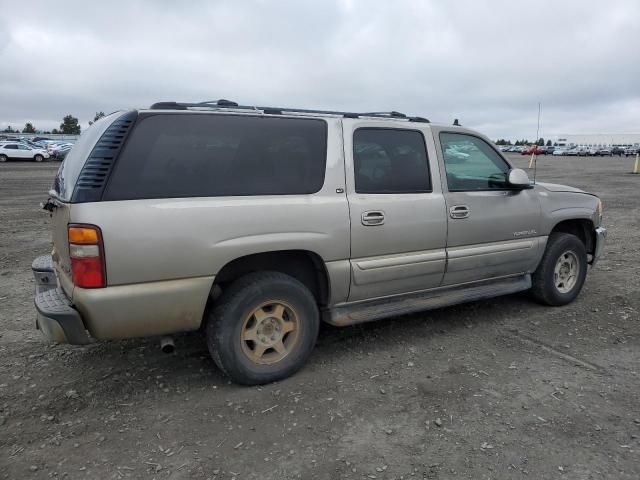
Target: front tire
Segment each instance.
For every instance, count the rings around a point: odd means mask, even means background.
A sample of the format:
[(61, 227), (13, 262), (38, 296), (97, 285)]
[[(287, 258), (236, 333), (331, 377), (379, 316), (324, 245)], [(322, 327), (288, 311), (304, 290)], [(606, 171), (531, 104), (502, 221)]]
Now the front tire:
[(548, 305), (557, 306), (565, 305), (575, 300), (582, 288), (586, 277), (587, 269), (587, 255), (585, 246), (579, 238), (572, 234), (556, 232), (550, 235), (545, 252), (539, 265), (532, 277), (532, 286), (531, 293), (538, 302)]
[(3, 163), (7, 161), (8, 159), (8, 157), (6, 155), (2, 154), (0, 156), (0, 163)]
[(44, 159), (43, 155), (39, 154), (36, 154), (34, 157), (34, 161), (39, 163), (43, 161)]
[(240, 278), (231, 284), (208, 315), (206, 329), (207, 344), (214, 361), (222, 371), (236, 383), (247, 385), (265, 384), (288, 377), (300, 369), (310, 356), (317, 338), (319, 327), (319, 313), (315, 299), (309, 290), (297, 280), (279, 272), (255, 272)]

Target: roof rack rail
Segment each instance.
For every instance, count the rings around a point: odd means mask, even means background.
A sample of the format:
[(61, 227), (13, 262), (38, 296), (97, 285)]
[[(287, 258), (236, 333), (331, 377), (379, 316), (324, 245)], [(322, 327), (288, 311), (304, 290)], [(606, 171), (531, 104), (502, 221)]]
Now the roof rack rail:
[(406, 118), (408, 117), (404, 114), (400, 112), (395, 111), (392, 111), (388, 112), (376, 112), (362, 113), (359, 115), (366, 116), (385, 116), (396, 118)]
[(265, 114), (274, 115), (281, 115), (285, 113), (290, 113), (306, 115), (327, 115), (338, 116), (346, 118), (353, 118), (368, 117), (394, 119), (402, 119), (414, 122), (420, 122), (429, 123), (429, 120), (423, 117), (416, 116), (410, 117), (400, 112), (395, 111), (385, 112), (368, 112), (362, 113), (326, 110), (277, 107), (255, 106), (250, 106), (240, 105), (236, 102), (224, 99), (219, 100), (196, 102), (176, 102), (170, 101), (154, 103), (149, 109), (184, 110), (192, 108), (196, 109), (201, 108), (260, 111)]
[(218, 99), (220, 100), (209, 101), (199, 102), (199, 104), (204, 105), (214, 105), (220, 107), (238, 107), (238, 103), (229, 100), (223, 99)]

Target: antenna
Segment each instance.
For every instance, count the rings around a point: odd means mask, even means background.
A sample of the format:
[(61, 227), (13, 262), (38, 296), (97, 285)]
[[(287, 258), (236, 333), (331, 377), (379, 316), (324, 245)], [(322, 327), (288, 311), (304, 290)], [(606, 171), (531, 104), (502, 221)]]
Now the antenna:
[(534, 169), (533, 182), (534, 186), (536, 182), (537, 166), (537, 156), (535, 150), (537, 149), (540, 132), (541, 110), (541, 102), (538, 102), (538, 110), (537, 127), (535, 140), (534, 149), (532, 155), (533, 167)]

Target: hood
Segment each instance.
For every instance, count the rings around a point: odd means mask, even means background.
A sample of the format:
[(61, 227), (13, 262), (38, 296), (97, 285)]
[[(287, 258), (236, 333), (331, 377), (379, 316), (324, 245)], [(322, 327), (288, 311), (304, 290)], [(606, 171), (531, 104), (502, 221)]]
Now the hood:
[(552, 192), (564, 192), (583, 193), (587, 193), (580, 189), (574, 187), (558, 184), (540, 182), (536, 182), (536, 184)]

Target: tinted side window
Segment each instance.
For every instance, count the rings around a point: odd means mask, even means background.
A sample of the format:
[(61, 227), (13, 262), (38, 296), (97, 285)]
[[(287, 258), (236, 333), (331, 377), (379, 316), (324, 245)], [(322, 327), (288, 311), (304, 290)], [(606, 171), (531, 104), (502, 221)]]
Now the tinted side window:
[(453, 133), (443, 133), (439, 134), (447, 176), (448, 187), (450, 191), (490, 190), (508, 188), (507, 178), (510, 167), (486, 141), (472, 135)]
[(14, 144), (8, 144), (10, 145), (5, 145), (4, 148), (9, 149), (16, 149), (17, 151), (18, 147), (18, 146)]
[(428, 192), (432, 190), (425, 144), (422, 133), (414, 130), (407, 130), (372, 128), (362, 128), (355, 131), (353, 141), (354, 157), (355, 188), (357, 193), (409, 193)]
[(320, 190), (324, 182), (326, 155), (326, 123), (320, 120), (201, 114), (158, 114), (141, 119), (133, 131), (117, 163), (104, 196), (104, 200), (112, 200), (177, 197), (305, 194), (315, 193)]

